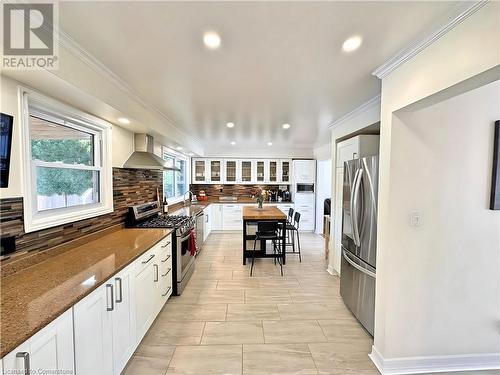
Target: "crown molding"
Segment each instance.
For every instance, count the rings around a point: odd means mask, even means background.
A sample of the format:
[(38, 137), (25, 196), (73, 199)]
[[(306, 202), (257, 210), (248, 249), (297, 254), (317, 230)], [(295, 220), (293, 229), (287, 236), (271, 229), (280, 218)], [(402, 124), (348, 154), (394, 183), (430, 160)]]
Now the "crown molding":
[(380, 104), (381, 98), (381, 94), (378, 95), (370, 99), (353, 110), (349, 112), (333, 122), (328, 126), (331, 130), (339, 126), (366, 111)]
[(196, 137), (186, 133), (184, 130), (180, 129), (176, 122), (169, 117), (157, 107), (141, 97), (127, 82), (111, 70), (99, 60), (79, 44), (70, 36), (59, 28), (55, 28), (56, 33), (57, 31), (59, 46), (65, 49), (117, 88), (133, 100), (135, 101), (148, 110), (154, 113), (160, 117), (184, 136), (189, 138), (200, 144), (200, 140)]
[(372, 72), (372, 74), (380, 79), (384, 78), (401, 65), (415, 56), (429, 46), (435, 42), (478, 11), (487, 4), (491, 0), (478, 0), (471, 5), (467, 2), (460, 3), (458, 7), (454, 9), (453, 14), (448, 16), (448, 20), (443, 24), (436, 28), (428, 32), (422, 37), (414, 41), (407, 47), (396, 54), (396, 55)]

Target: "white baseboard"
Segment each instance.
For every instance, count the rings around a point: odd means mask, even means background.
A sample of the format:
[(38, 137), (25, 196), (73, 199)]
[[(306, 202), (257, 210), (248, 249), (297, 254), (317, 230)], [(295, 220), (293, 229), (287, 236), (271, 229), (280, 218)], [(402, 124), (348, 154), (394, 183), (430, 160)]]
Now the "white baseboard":
[(500, 353), (491, 353), (463, 355), (435, 356), (398, 358), (390, 359), (384, 359), (375, 347), (376, 346), (372, 346), (372, 352), (369, 356), (382, 375), (418, 374), (444, 372), (463, 371), (500, 370)]
[(338, 274), (333, 267), (334, 266), (329, 265), (327, 268), (327, 272), (332, 275), (335, 276), (339, 276)]

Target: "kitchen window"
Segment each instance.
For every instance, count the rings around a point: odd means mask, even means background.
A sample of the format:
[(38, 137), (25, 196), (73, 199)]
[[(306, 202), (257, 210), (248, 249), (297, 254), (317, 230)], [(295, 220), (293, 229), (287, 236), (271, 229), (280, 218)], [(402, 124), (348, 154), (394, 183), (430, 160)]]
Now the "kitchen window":
[(169, 170), (163, 172), (163, 193), (169, 204), (181, 201), (185, 193), (189, 190), (188, 181), (189, 172), (188, 167), (189, 164), (188, 159), (170, 149), (163, 147), (163, 159), (167, 161), (169, 165), (175, 166), (177, 170)]
[(24, 204), (25, 231), (30, 232), (108, 213), (113, 211), (111, 167), (109, 157), (111, 153), (111, 126), (101, 120), (27, 90), (22, 90), (23, 106), (23, 143), (25, 162), (24, 185), (25, 189)]

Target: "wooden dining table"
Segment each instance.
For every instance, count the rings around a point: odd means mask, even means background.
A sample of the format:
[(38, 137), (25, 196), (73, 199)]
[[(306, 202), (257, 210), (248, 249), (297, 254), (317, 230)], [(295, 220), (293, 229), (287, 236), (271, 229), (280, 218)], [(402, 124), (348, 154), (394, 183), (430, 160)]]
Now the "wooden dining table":
[[(282, 224), (284, 229), (286, 227), (287, 217), (282, 211), (275, 206), (265, 206), (261, 208), (253, 206), (244, 206), (242, 211), (243, 221), (243, 265), (246, 265), (246, 259), (252, 257), (253, 247), (249, 250), (247, 247), (247, 241), (255, 242), (255, 234), (248, 234), (248, 226), (253, 224), (256, 228), (257, 222), (268, 221), (275, 221)], [(282, 264), (286, 264), (286, 253), (285, 249), (286, 243), (286, 230), (281, 230), (281, 248), (282, 250), (280, 254), (268, 253), (266, 251), (266, 241), (264, 240), (260, 241), (260, 245), (259, 250), (256, 250), (254, 256), (257, 258), (271, 258), (282, 257)]]

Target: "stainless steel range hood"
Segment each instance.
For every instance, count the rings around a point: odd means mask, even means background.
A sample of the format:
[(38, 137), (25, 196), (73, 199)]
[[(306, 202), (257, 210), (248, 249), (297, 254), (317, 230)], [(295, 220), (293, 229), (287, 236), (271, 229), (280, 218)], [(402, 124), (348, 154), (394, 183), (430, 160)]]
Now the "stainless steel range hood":
[(147, 134), (139, 133), (134, 135), (134, 151), (129, 158), (124, 164), (123, 168), (141, 169), (164, 170), (175, 170), (179, 171), (180, 169), (170, 164), (165, 160), (154, 154), (154, 140), (152, 136)]

